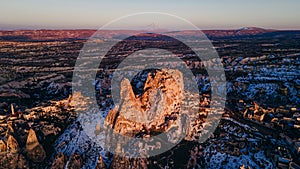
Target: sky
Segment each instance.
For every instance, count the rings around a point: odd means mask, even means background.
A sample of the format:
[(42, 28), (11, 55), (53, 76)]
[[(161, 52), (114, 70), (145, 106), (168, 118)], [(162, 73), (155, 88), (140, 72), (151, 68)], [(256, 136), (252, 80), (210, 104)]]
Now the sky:
[(192, 23), (201, 29), (233, 29), (245, 27), (258, 27), (274, 29), (296, 29), (300, 30), (300, 0), (104, 0), (13, 0), (0, 0), (0, 29), (4, 30), (7, 29), (97, 29), (109, 22), (117, 18), (134, 13), (143, 12), (164, 12), (184, 18)]

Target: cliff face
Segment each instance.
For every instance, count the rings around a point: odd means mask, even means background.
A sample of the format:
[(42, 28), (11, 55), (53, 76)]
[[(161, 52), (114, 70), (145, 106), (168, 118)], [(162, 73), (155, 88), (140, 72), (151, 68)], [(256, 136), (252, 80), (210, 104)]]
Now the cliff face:
[(154, 73), (148, 73), (148, 75), (144, 85), (142, 95), (135, 95), (133, 88), (128, 79), (124, 79), (121, 83), (120, 98), (120, 105), (117, 106), (109, 112), (105, 120), (105, 124), (113, 128), (114, 132), (124, 135), (132, 137), (140, 136), (145, 137), (149, 137), (159, 133), (172, 131), (168, 141), (175, 143), (179, 140), (180, 135), (185, 134), (185, 139), (190, 141), (193, 140), (198, 140), (201, 134), (200, 130), (202, 130), (209, 111), (210, 100), (208, 95), (200, 98), (198, 93), (191, 93), (185, 90), (182, 73), (178, 70), (166, 69), (158, 70)]
[[(134, 93), (135, 89), (127, 78), (121, 82), (120, 97), (120, 104), (110, 111), (106, 117), (104, 128), (110, 127), (113, 128), (113, 132), (128, 136), (133, 138), (135, 137), (150, 138), (156, 134), (165, 133), (167, 137), (167, 140), (160, 139), (153, 142), (148, 141), (144, 144), (139, 143), (139, 148), (134, 153), (140, 154), (140, 157), (148, 157), (151, 153), (150, 151), (164, 149), (166, 144), (171, 143), (177, 144), (182, 138), (190, 141), (199, 139), (209, 109), (209, 97), (205, 97), (201, 100), (198, 93), (192, 93), (184, 89), (183, 75), (180, 71), (169, 69), (170, 70), (163, 69), (161, 70), (152, 71), (148, 73), (142, 92), (138, 94)], [(119, 142), (116, 147), (110, 147), (110, 149), (114, 149), (116, 151), (110, 168), (127, 168), (134, 165), (136, 163), (142, 164), (145, 166), (136, 166), (136, 168), (144, 168), (152, 164), (155, 165), (149, 158), (130, 158), (125, 156), (133, 152), (127, 152), (126, 149), (121, 144), (127, 142), (125, 138), (120, 145)], [(120, 138), (108, 135), (106, 142), (111, 142)], [(186, 144), (179, 144), (176, 149)]]
[(175, 124), (181, 109), (181, 104), (183, 97), (183, 81), (182, 74), (176, 70), (161, 70), (153, 74), (149, 73), (144, 86), (144, 93), (140, 96), (136, 96), (128, 79), (124, 79), (121, 83), (121, 89), (120, 94), (121, 100), (120, 105), (111, 110), (105, 120), (106, 124), (114, 128), (114, 131), (121, 134), (133, 137), (139, 134), (150, 135), (153, 133), (157, 133), (167, 131)]

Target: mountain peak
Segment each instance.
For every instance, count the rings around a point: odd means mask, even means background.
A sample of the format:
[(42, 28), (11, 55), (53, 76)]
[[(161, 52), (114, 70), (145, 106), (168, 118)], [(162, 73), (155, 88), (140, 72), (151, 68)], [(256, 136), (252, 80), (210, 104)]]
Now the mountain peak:
[(241, 30), (266, 30), (266, 29), (258, 27), (243, 27), (237, 30), (243, 31)]
[(239, 29), (238, 29), (235, 31), (235, 35), (248, 35), (259, 34), (269, 32), (273, 30), (267, 29), (256, 27), (244, 27)]

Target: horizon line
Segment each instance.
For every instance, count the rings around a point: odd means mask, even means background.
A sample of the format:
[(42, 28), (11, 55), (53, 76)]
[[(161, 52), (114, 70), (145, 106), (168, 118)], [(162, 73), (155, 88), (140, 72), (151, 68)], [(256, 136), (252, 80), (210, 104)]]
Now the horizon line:
[[(100, 29), (90, 28), (4, 28), (0, 28), (0, 31), (29, 31), (48, 30), (52, 31), (57, 30), (71, 30), (69, 31), (75, 30), (73, 31), (80, 30), (99, 31), (99, 30), (108, 31), (148, 31), (144, 29), (129, 29), (131, 28), (125, 29), (104, 29), (98, 28)], [(220, 31), (233, 30), (246, 29), (244, 28), (260, 29), (274, 31), (300, 31), (300, 28), (279, 28), (270, 28), (250, 26), (245, 26), (247, 27), (231, 28), (216, 28), (198, 29), (185, 29), (171, 30), (165, 29), (165, 31), (194, 31), (198, 30), (203, 31), (220, 30)], [(148, 30), (151, 31), (156, 31), (154, 30)]]

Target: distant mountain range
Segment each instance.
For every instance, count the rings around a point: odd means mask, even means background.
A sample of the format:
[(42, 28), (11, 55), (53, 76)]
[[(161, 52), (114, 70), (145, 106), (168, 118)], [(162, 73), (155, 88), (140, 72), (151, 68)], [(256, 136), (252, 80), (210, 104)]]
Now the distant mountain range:
[[(94, 34), (97, 30), (80, 29), (76, 30), (48, 30), (45, 29), (41, 30), (28, 30), (0, 31), (0, 40), (17, 41), (42, 41), (65, 40), (77, 40), (75, 39), (82, 40), (87, 39)], [(266, 29), (254, 27), (245, 27), (240, 29), (220, 30), (203, 30), (202, 32), (206, 34), (208, 38), (214, 39), (215, 38), (233, 38), (256, 37), (261, 37), (259, 36), (268, 37), (279, 37), (288, 35), (296, 38), (300, 38), (300, 30), (282, 30)], [(143, 32), (138, 30), (101, 30), (96, 33), (104, 38), (111, 38), (116, 37), (125, 36), (130, 33), (130, 34), (134, 33), (137, 34)], [(183, 31), (171, 31), (166, 33), (171, 34), (173, 33), (177, 35), (181, 35), (196, 36), (198, 31), (190, 30)]]

